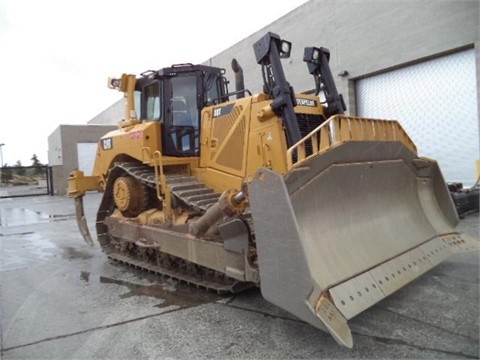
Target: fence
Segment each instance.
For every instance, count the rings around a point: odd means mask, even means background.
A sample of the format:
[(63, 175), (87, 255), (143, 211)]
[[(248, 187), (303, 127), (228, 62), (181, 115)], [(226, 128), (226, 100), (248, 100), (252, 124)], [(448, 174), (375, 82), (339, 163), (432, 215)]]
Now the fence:
[(53, 195), (52, 169), (48, 166), (8, 166), (0, 168), (0, 198), (29, 196), (42, 195)]

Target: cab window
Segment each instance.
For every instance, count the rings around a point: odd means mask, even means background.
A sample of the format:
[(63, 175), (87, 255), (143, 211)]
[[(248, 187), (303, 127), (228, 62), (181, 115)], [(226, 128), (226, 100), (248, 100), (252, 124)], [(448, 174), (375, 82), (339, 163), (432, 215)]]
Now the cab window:
[(162, 99), (161, 93), (162, 91), (160, 82), (156, 81), (150, 84), (149, 84), (144, 87), (144, 92), (145, 102), (144, 100), (145, 107), (144, 112), (142, 117), (147, 120), (153, 121), (160, 120), (162, 116), (162, 110), (161, 97)]
[(214, 101), (218, 101), (220, 99), (221, 95), (219, 91), (219, 85), (220, 87), (219, 81), (220, 83), (219, 78), (213, 75), (210, 75), (206, 82), (207, 98), (206, 104), (208, 105), (212, 105)]

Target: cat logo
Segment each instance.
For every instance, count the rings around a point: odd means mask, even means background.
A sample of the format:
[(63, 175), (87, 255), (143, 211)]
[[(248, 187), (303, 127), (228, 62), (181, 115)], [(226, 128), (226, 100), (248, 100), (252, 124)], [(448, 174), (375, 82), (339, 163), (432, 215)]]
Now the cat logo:
[(104, 138), (106, 139), (102, 139), (101, 144), (103, 150), (109, 150), (113, 148), (113, 145), (112, 138)]
[(213, 118), (214, 118), (227, 115), (228, 114), (232, 111), (234, 104), (230, 104), (225, 106), (216, 108), (213, 109)]

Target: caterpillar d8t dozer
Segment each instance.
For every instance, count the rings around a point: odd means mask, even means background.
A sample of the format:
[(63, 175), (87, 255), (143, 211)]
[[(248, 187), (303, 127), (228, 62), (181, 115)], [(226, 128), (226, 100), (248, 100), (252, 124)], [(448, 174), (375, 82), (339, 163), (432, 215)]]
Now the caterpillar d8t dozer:
[(96, 222), (98, 241), (108, 258), (182, 280), (218, 292), (238, 292), (253, 286), (259, 287), (265, 299), (316, 327), (329, 332), (340, 344), (351, 347), (353, 342), (347, 321), (435, 266), (452, 253), (478, 247), (478, 241), (455, 231), (458, 217), (438, 165), (434, 160), (419, 157), (414, 144), (398, 122), (346, 116), (342, 96), (337, 92), (329, 66), (328, 49), (313, 47), (305, 48), (304, 59), (316, 85), (316, 93), (295, 93), (285, 77), (280, 60), (289, 56), (291, 44), (272, 33), (268, 33), (254, 44), (255, 56), (263, 71), (264, 92), (253, 95), (243, 88), (242, 69), (235, 60), (231, 63), (236, 76), (237, 90), (229, 94), (224, 69), (200, 65), (184, 64), (109, 80), (109, 86), (124, 93), (126, 110), (117, 130), (108, 133), (100, 139), (92, 176), (75, 169), (69, 177), (69, 195), (75, 199), (79, 228), (86, 242), (93, 246), (83, 211), (83, 196), (87, 190), (103, 191)]

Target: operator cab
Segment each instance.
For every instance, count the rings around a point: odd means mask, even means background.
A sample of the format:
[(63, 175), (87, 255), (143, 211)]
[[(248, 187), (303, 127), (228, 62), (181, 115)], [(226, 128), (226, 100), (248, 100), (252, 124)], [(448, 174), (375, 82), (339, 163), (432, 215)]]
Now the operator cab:
[(148, 121), (157, 121), (161, 122), (162, 142), (162, 149), (163, 155), (179, 157), (199, 156), (200, 150), (200, 120), (201, 110), (205, 107), (219, 102), (228, 101), (228, 92), (224, 69), (200, 65), (180, 64), (168, 68), (164, 68), (157, 71), (149, 71), (142, 73), (142, 77), (137, 79), (135, 91), (135, 108), (140, 109), (139, 118)]

